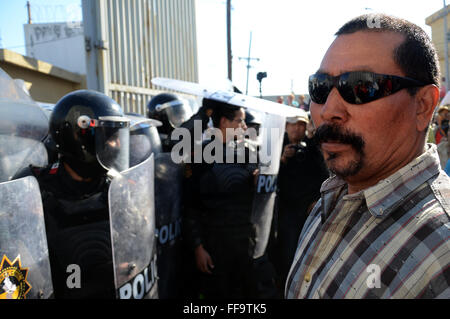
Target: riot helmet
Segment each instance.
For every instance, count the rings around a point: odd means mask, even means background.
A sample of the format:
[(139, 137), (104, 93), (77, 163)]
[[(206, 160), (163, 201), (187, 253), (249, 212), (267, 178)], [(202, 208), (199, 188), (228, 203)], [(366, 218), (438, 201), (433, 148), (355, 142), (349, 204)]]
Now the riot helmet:
[(139, 114), (130, 112), (125, 114), (130, 120), (130, 167), (132, 167), (139, 164), (149, 157), (152, 153), (156, 155), (162, 152), (162, 145), (160, 137), (156, 128), (162, 125), (161, 122), (153, 119), (149, 119)]
[(255, 111), (246, 110), (245, 113), (246, 113), (246, 117), (245, 121), (248, 128), (254, 128), (258, 133), (262, 123), (262, 121), (259, 114)]
[(163, 123), (158, 129), (158, 133), (169, 135), (173, 129), (179, 127), (193, 115), (192, 108), (187, 100), (181, 99), (175, 95), (170, 93), (162, 93), (153, 97), (147, 105), (147, 115), (149, 118), (158, 120)]
[(80, 176), (86, 178), (96, 176), (105, 170), (113, 169), (120, 172), (128, 168), (129, 164), (129, 124), (130, 120), (125, 117), (121, 108), (117, 102), (102, 93), (90, 90), (79, 90), (68, 94), (59, 100), (55, 106), (50, 118), (50, 132), (58, 151), (62, 157), (62, 161), (66, 163)]

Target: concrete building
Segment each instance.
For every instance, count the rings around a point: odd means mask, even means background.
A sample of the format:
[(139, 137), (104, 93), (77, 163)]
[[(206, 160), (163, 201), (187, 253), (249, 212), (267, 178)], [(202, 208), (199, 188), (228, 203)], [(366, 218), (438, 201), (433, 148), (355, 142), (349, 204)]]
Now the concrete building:
[[(194, 82), (198, 81), (197, 47), (196, 30), (195, 0), (135, 0), (131, 1), (113, 0), (82, 0), (83, 22), (51, 23), (25, 24), (24, 29), (27, 57), (2, 49), (2, 60), (0, 66), (14, 78), (23, 78), (34, 99), (41, 102), (55, 103), (65, 93), (82, 88), (93, 89), (107, 94), (117, 101), (126, 112), (146, 113), (146, 105), (151, 98), (164, 89), (152, 86), (151, 79), (155, 77), (166, 77)], [(50, 82), (52, 84), (53, 90), (46, 89)]]
[(135, 0), (131, 1), (113, 0), (82, 0), (83, 22), (85, 37), (87, 76), (87, 87), (102, 92), (110, 96), (118, 102), (126, 112), (133, 112), (145, 114), (148, 101), (161, 89), (151, 84), (151, 79), (155, 77), (165, 77), (193, 82), (198, 82), (198, 76), (195, 0)]
[(49, 63), (22, 55), (15, 52), (4, 49), (0, 49), (0, 67), (14, 79), (22, 79), (31, 96), (35, 101), (53, 104), (66, 94), (75, 90), (86, 88), (86, 79), (85, 75), (77, 74), (55, 66)]
[(26, 48), (26, 55), (30, 57), (50, 63), (56, 66), (67, 70), (74, 73), (86, 74), (86, 59), (84, 43), (84, 34), (83, 27), (81, 22), (65, 22), (61, 23), (48, 23), (24, 24), (24, 32)]
[[(431, 27), (432, 31), (432, 41), (436, 48), (438, 53), (441, 73), (441, 76), (444, 77), (446, 76), (445, 51), (445, 43), (444, 20), (444, 16), (448, 17), (447, 18), (447, 34), (450, 24), (450, 11), (449, 9), (450, 5), (447, 5), (446, 8), (442, 8), (442, 9), (434, 13), (430, 16), (426, 18), (425, 23)], [(446, 87), (449, 87), (448, 83)]]

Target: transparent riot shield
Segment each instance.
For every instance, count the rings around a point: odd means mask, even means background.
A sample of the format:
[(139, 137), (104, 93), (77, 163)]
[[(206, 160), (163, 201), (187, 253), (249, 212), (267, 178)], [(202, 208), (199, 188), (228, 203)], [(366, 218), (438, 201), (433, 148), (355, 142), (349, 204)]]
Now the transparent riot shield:
[(182, 281), (180, 277), (182, 273), (182, 267), (185, 267), (182, 260), (183, 253), (181, 243), (181, 206), (182, 194), (183, 166), (172, 161), (170, 153), (160, 153), (155, 156), (155, 210), (157, 238), (157, 252), (158, 256), (157, 260), (158, 276), (160, 279), (158, 282), (158, 294), (160, 299), (173, 298), (178, 297), (182, 287), (180, 286)]
[(48, 120), (44, 111), (22, 91), (14, 86), (14, 82), (0, 68), (0, 172), (0, 182), (11, 180), (16, 173), (31, 164), (32, 165), (41, 167), (47, 165), (47, 153), (45, 147), (41, 142), (48, 135)]
[(285, 117), (273, 114), (265, 114), (260, 130), (260, 134), (259, 138), (261, 142), (258, 155), (259, 161), (259, 173), (256, 184), (256, 190), (252, 210), (252, 222), (256, 230), (256, 244), (253, 257), (256, 259), (264, 255), (267, 245), (270, 233), (276, 194), (276, 186), (277, 176), (279, 168), (285, 127)]
[(121, 173), (112, 180), (109, 190), (109, 203), (113, 258), (115, 277), (116, 296), (121, 299), (132, 299), (157, 298), (156, 250), (155, 233), (154, 182), (154, 158), (153, 154), (143, 162)]
[(43, 210), (38, 182), (34, 177), (29, 176), (24, 178), (6, 182), (0, 183), (0, 256), (1, 260), (0, 269), (0, 299), (46, 299), (52, 297), (53, 291)]
[(46, 167), (48, 160), (48, 156), (44, 144), (38, 141), (32, 139), (14, 136), (9, 136), (0, 134), (0, 182), (9, 181), (22, 169), (30, 165), (41, 167)]

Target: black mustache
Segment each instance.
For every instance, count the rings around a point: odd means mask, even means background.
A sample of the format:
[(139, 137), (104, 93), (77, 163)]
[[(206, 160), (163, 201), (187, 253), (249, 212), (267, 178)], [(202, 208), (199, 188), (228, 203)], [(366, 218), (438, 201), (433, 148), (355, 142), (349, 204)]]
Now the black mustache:
[(357, 151), (362, 151), (364, 147), (365, 143), (362, 137), (354, 133), (347, 129), (345, 129), (338, 125), (334, 124), (323, 124), (317, 128), (314, 137), (317, 143), (321, 144), (328, 141), (340, 142), (339, 143), (352, 145)]

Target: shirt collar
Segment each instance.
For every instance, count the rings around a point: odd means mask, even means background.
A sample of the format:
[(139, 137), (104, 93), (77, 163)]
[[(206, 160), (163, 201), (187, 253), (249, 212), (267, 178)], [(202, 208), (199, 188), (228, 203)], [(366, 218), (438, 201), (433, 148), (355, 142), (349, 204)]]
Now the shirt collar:
[(343, 192), (347, 193), (347, 183), (343, 180), (336, 176), (332, 176), (323, 183), (321, 188), (322, 200), (323, 204), (322, 221), (330, 214), (339, 197), (345, 195), (344, 199), (354, 199), (358, 197), (364, 197), (368, 208), (371, 214), (375, 217), (384, 218), (392, 212), (410, 192), (414, 190), (431, 178), (439, 173), (439, 159), (436, 144), (427, 144), (425, 152), (405, 166), (387, 178), (380, 181), (375, 185), (352, 195), (346, 195)]

